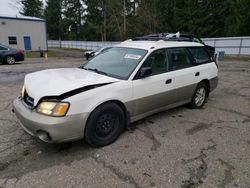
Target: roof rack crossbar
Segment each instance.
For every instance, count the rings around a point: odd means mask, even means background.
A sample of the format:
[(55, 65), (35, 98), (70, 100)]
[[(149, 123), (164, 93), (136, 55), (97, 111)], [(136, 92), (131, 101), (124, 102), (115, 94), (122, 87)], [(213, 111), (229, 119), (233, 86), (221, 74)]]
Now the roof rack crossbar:
[(138, 37), (131, 39), (134, 41), (140, 41), (144, 40), (149, 41), (157, 41), (161, 40), (166, 41), (192, 41), (192, 39), (184, 37), (177, 38), (175, 37), (168, 38), (164, 37)]
[(183, 34), (182, 34), (179, 32), (175, 33), (164, 33), (154, 34), (146, 35), (141, 37), (137, 37), (132, 39), (134, 41), (139, 41), (143, 40), (150, 41), (157, 41), (161, 40), (168, 41), (193, 41), (194, 36), (193, 35)]

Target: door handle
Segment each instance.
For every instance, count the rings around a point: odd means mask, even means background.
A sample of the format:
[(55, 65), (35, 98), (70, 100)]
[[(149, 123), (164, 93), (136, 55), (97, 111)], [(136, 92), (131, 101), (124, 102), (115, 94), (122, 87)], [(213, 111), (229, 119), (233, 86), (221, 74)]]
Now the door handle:
[(166, 80), (165, 84), (170, 84), (172, 81), (172, 79), (167, 79), (169, 80)]
[(200, 72), (196, 72), (195, 75), (195, 76), (199, 76), (200, 74)]

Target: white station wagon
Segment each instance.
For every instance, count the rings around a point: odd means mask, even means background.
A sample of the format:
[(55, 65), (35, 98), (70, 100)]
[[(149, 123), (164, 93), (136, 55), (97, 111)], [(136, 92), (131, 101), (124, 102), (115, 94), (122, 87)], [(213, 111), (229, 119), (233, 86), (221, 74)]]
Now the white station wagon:
[(103, 146), (114, 142), (129, 124), (145, 117), (161, 111), (185, 104), (189, 103), (192, 108), (201, 108), (205, 103), (210, 92), (216, 88), (218, 81), (218, 69), (216, 64), (203, 45), (198, 43), (190, 42), (166, 41), (161, 40), (157, 41), (138, 41), (128, 40), (111, 48), (95, 57), (81, 67), (77, 68), (67, 68), (44, 70), (26, 75), (22, 91), (21, 96), (14, 100), (13, 109), (23, 128), (30, 134), (37, 137), (46, 142), (51, 142), (55, 143), (69, 141), (83, 138), (89, 144), (93, 146)]

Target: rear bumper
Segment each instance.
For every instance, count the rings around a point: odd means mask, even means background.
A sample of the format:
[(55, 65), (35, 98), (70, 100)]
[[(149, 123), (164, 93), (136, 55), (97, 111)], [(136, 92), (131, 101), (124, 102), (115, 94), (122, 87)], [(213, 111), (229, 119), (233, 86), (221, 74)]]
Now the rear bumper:
[(15, 60), (18, 61), (24, 61), (24, 55), (22, 54), (16, 54), (15, 56)]
[[(13, 103), (13, 109), (16, 115), (20, 122), (23, 129), (28, 133), (33, 136), (37, 137), (46, 142), (53, 143), (65, 142), (79, 139), (83, 138), (85, 125), (89, 114), (86, 113), (82, 114), (71, 115), (63, 117), (52, 117), (43, 115), (38, 113), (34, 110), (28, 109), (23, 103), (22, 99), (16, 98)], [(47, 137), (44, 137), (44, 134), (47, 134)], [(40, 135), (43, 134), (43, 136)]]

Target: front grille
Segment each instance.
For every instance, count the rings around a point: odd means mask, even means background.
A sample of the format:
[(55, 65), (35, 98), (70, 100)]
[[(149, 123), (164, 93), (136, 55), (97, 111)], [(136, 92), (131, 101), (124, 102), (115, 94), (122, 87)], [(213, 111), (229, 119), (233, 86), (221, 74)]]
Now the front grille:
[(25, 103), (26, 103), (28, 107), (33, 108), (34, 106), (34, 98), (30, 97), (27, 92), (26, 89), (24, 93), (24, 98), (23, 99)]

